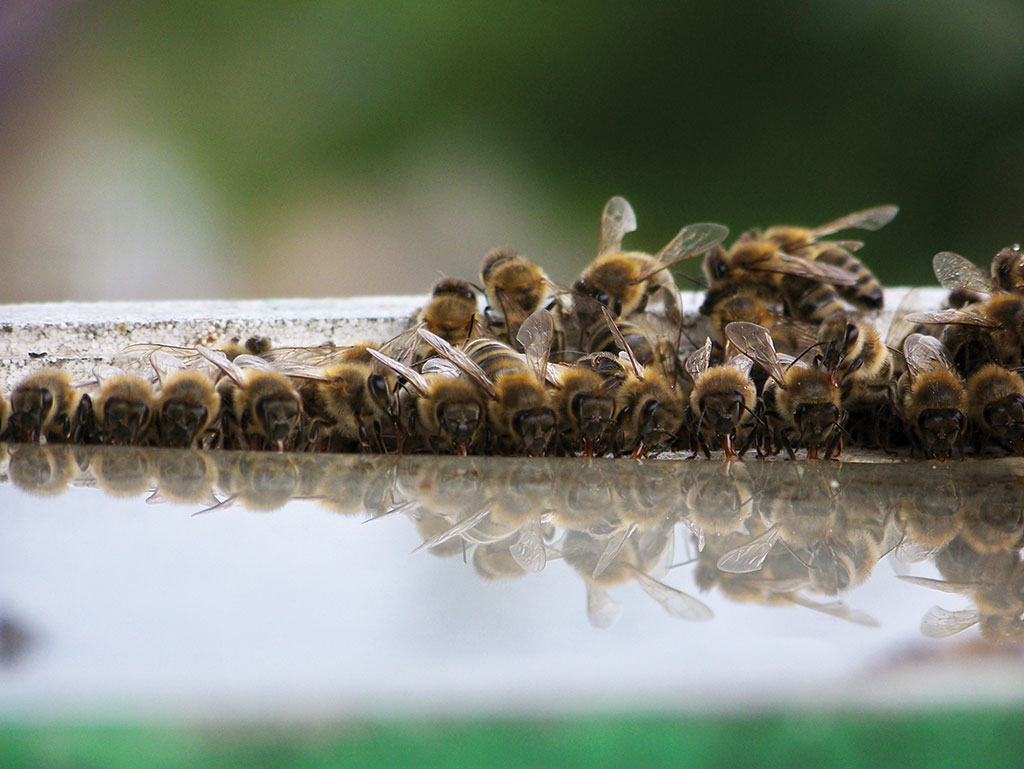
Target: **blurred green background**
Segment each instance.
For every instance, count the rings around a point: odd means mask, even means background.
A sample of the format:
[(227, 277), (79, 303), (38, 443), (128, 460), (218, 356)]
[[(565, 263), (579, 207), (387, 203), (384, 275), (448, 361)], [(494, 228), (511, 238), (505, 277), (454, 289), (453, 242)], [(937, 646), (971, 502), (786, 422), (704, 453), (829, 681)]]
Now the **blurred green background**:
[(984, 264), (1000, 248), (1024, 237), (1024, 5), (1007, 0), (884, 2), (687, 2), (644, 11), (619, 2), (549, 3), (250, 2), (152, 3), (8, 0), (0, 5), (0, 301), (181, 297), (319, 295), (425, 291), (440, 273), (475, 278), (482, 253), (498, 244), (515, 247), (547, 266), (553, 278), (567, 283), (595, 252), (599, 213), (607, 197), (621, 193), (633, 203), (641, 227), (626, 245), (654, 251), (689, 221), (718, 220), (735, 231), (778, 222), (812, 225), (873, 204), (898, 202), (902, 212), (889, 227), (868, 237), (862, 256), (887, 284), (932, 283), (930, 255), (949, 248)]

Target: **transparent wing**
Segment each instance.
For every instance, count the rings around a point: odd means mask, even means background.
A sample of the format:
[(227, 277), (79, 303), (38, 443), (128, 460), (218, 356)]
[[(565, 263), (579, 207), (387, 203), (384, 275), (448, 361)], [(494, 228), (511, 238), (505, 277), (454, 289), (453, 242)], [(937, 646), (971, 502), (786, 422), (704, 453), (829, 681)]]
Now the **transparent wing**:
[(810, 600), (798, 593), (793, 593), (786, 596), (788, 600), (800, 606), (856, 624), (868, 627), (879, 627), (880, 623), (873, 617), (859, 610), (852, 609), (844, 602), (840, 600), (824, 603), (820, 603)]
[(743, 353), (737, 353), (724, 363), (726, 365), (736, 369), (737, 369), (749, 377), (753, 364), (753, 360)]
[(195, 348), (199, 355), (219, 369), (239, 386), (243, 385), (245, 378), (244, 371), (230, 360), (225, 353), (200, 345)]
[(162, 350), (155, 350), (149, 357), (149, 362), (161, 384), (163, 384), (167, 377), (171, 374), (178, 371), (186, 370), (188, 367), (182, 359), (175, 355)]
[(955, 371), (954, 365), (949, 353), (941, 341), (934, 337), (918, 334), (912, 334), (905, 339), (903, 351), (909, 372), (913, 378), (927, 371), (944, 370)]
[(683, 516), (680, 519), (685, 526), (696, 536), (698, 552), (703, 552), (706, 542), (705, 533), (701, 527), (687, 517)]
[(781, 533), (777, 523), (745, 545), (733, 549), (721, 556), (717, 563), (717, 568), (723, 572), (736, 573), (748, 573), (760, 570), (771, 549), (779, 538)]
[(671, 615), (687, 621), (706, 621), (712, 619), (714, 615), (711, 609), (698, 599), (657, 580), (634, 567), (630, 567), (634, 578), (643, 590), (656, 601)]
[(820, 282), (824, 282), (839, 286), (851, 286), (856, 284), (859, 277), (852, 273), (827, 263), (806, 259), (790, 254), (780, 253), (774, 258), (749, 265), (748, 269), (753, 270), (787, 274)]
[(638, 377), (642, 376), (642, 368), (634, 354), (630, 346), (623, 336), (614, 318), (606, 306), (601, 305), (601, 310), (617, 344), (621, 351), (625, 353), (635, 375)]
[(928, 546), (910, 539), (905, 539), (897, 545), (894, 552), (895, 559), (901, 563), (910, 564), (924, 562), (932, 559), (942, 551), (945, 546), (936, 547)]
[(637, 222), (635, 214), (631, 206), (625, 198), (617, 196), (608, 201), (602, 213), (601, 224), (601, 232), (598, 252), (598, 256), (621, 251), (621, 244), (625, 235), (637, 230)]
[(906, 322), (930, 325), (960, 325), (975, 326), (987, 328), (998, 328), (999, 324), (992, 321), (979, 313), (967, 308), (933, 311), (915, 312), (905, 315)]
[(896, 308), (890, 321), (885, 340), (886, 345), (892, 350), (902, 350), (902, 344), (905, 339), (914, 329), (914, 322), (909, 320), (908, 316), (921, 299), (922, 293), (916, 289), (912, 289), (905, 294)]
[(540, 382), (545, 381), (547, 374), (547, 366), (554, 334), (554, 322), (553, 317), (547, 309), (539, 309), (523, 321), (516, 336), (517, 341), (522, 345), (528, 363)]
[(687, 373), (694, 382), (709, 368), (712, 349), (712, 340), (707, 338), (705, 344), (692, 352), (686, 359), (684, 363), (684, 368)]
[(637, 530), (637, 525), (634, 523), (629, 525), (618, 528), (608, 537), (605, 548), (597, 563), (591, 577), (597, 579), (615, 559), (621, 551), (629, 538)]
[(426, 394), (429, 388), (428, 380), (421, 374), (408, 366), (399, 362), (376, 350), (368, 349), (368, 353), (375, 359), (398, 376), (406, 380), (421, 396)]
[(605, 630), (615, 624), (621, 614), (622, 608), (621, 603), (613, 599), (607, 591), (600, 587), (591, 583), (587, 583), (587, 611), (589, 620), (594, 627)]
[(460, 377), (464, 374), (459, 368), (449, 361), (436, 355), (423, 363), (422, 368), (422, 374), (435, 373), (439, 373), (447, 376), (456, 377)]
[(120, 367), (101, 363), (96, 365), (92, 370), (93, 374), (99, 382), (103, 382), (107, 380), (123, 376), (127, 373)]
[(979, 588), (984, 587), (981, 583), (950, 582), (929, 578), (918, 577), (906, 575), (899, 575), (900, 579), (909, 583), (930, 588), (948, 593), (963, 594), (969, 594)]
[(411, 365), (416, 351), (420, 344), (419, 329), (424, 327), (425, 323), (419, 323), (389, 340), (379, 347), (381, 351), (393, 359), (406, 365)]
[(725, 329), (726, 335), (730, 342), (744, 354), (758, 364), (780, 385), (784, 384), (785, 375), (769, 331), (762, 326), (748, 322), (730, 322)]
[(424, 550), (433, 548), (453, 538), (462, 534), (475, 526), (489, 514), (491, 506), (489, 500), (486, 505), (467, 517), (461, 520), (449, 528), (430, 538), (425, 541), (412, 552), (415, 554)]
[(468, 357), (464, 351), (453, 346), (447, 341), (424, 328), (420, 328), (417, 333), (442, 356), (450, 361), (469, 377), (491, 397), (495, 396), (495, 386), (485, 372), (473, 361)]
[(958, 611), (950, 611), (938, 606), (933, 606), (923, 617), (920, 624), (921, 634), (931, 638), (941, 638), (950, 636), (965, 630), (978, 623), (980, 619), (980, 613), (975, 609), (969, 609)]
[(866, 244), (862, 241), (856, 240), (827, 240), (828, 245), (844, 249), (851, 252), (859, 251)]
[(817, 227), (811, 230), (815, 239), (846, 229), (859, 229), (869, 231), (876, 231), (890, 222), (899, 211), (899, 207), (895, 205), (882, 205), (851, 213)]
[(636, 281), (644, 280), (655, 272), (673, 265), (679, 262), (701, 254), (718, 245), (728, 237), (729, 231), (728, 227), (715, 223), (695, 223), (682, 228), (676, 236), (654, 256), (659, 264), (649, 267), (646, 273), (637, 277)]
[(540, 518), (538, 517), (530, 520), (520, 528), (517, 540), (509, 549), (514, 561), (526, 571), (532, 573), (540, 573), (546, 565), (546, 553), (542, 535)]
[(992, 293), (995, 289), (990, 276), (972, 262), (960, 255), (953, 252), (944, 251), (936, 254), (933, 258), (933, 269), (936, 277), (943, 288), (952, 291), (964, 289), (986, 293)]

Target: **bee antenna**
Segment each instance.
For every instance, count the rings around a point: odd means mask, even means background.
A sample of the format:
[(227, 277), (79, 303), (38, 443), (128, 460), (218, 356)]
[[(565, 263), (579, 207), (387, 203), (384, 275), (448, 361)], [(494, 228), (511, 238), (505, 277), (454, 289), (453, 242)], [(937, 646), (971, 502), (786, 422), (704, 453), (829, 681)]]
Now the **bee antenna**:
[(825, 344), (825, 342), (818, 342), (809, 346), (804, 350), (794, 359), (790, 365), (791, 366), (797, 362), (805, 355), (812, 350)]
[(707, 284), (703, 279), (684, 274), (678, 274), (675, 276), (681, 278), (690, 282), (698, 287), (706, 290), (708, 288)]
[(811, 566), (802, 559), (785, 540), (780, 539), (779, 541), (782, 543), (786, 550), (788, 550), (793, 557), (807, 569), (811, 569)]

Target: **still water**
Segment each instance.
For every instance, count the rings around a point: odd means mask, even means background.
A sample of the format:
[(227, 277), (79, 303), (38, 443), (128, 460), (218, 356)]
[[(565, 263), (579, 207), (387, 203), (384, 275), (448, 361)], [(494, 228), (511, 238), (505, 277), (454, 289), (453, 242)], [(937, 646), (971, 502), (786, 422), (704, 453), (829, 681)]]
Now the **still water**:
[(927, 462), (652, 461), (307, 455), (19, 445), (0, 448), (0, 711), (8, 717), (314, 718), (372, 713), (516, 712), (728, 707), (800, 702), (857, 706), (1024, 700), (1024, 566), (1021, 562), (1024, 468), (1018, 460)]

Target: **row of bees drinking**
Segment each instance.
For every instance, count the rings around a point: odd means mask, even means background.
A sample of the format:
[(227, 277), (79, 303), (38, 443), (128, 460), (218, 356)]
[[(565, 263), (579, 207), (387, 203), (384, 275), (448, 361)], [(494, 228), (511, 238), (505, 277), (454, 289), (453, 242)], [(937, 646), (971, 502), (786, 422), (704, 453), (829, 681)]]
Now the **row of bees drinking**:
[[(935, 274), (950, 293), (946, 308), (917, 308), (913, 292), (904, 300), (885, 334), (876, 326), (885, 296), (881, 284), (855, 254), (863, 243), (831, 237), (847, 229), (876, 230), (894, 217), (896, 206), (868, 208), (814, 228), (777, 226), (745, 232), (724, 248), (729, 229), (713, 222), (688, 225), (656, 254), (623, 250), (622, 240), (637, 227), (630, 203), (616, 196), (603, 208), (598, 253), (570, 287), (556, 285), (539, 265), (512, 250), (493, 250), (482, 259), (479, 286), (453, 277), (440, 280), (406, 332), (386, 342), (273, 349), (265, 338), (213, 348), (133, 345), (96, 371), (96, 380), (84, 388), (53, 368), (28, 375), (0, 405), (6, 439), (247, 449), (523, 455), (634, 455), (686, 449), (709, 456), (720, 448), (728, 457), (754, 450), (760, 456), (806, 450), (808, 457), (835, 456), (850, 444), (945, 458), (957, 451), (1024, 453), (1024, 382), (1019, 373), (1024, 345), (1024, 254), (1017, 245), (998, 252), (989, 274), (950, 251), (934, 257)], [(671, 267), (694, 256), (703, 258), (702, 338), (693, 317), (686, 317)]]
[[(561, 559), (579, 576), (585, 586), (588, 618), (600, 628), (617, 620), (622, 604), (612, 595), (626, 583), (635, 584), (673, 616), (687, 620), (711, 620), (713, 611), (703, 600), (670, 584), (688, 578), (704, 593), (716, 590), (729, 600), (773, 607), (798, 606), (866, 627), (878, 624), (869, 613), (850, 606), (839, 596), (867, 580), (881, 560), (913, 585), (963, 596), (971, 603), (962, 609), (932, 608), (921, 621), (924, 634), (945, 637), (979, 624), (984, 638), (996, 641), (1024, 641), (1024, 480), (1008, 462), (922, 465), (835, 463), (544, 462), (478, 457), (444, 459), (422, 456), (331, 456), (291, 453), (172, 451), (154, 448), (11, 444), (0, 464), (0, 478), (32, 494), (54, 496), (74, 486), (94, 486), (110, 495), (192, 505), (196, 516), (222, 515), (231, 505), (261, 512), (280, 508), (291, 500), (311, 500), (335, 514), (361, 517), (383, 527), (404, 516), (423, 540), (416, 552), (463, 559), (486, 580), (521, 578)], [(931, 560), (937, 566), (940, 578), (910, 575)]]

